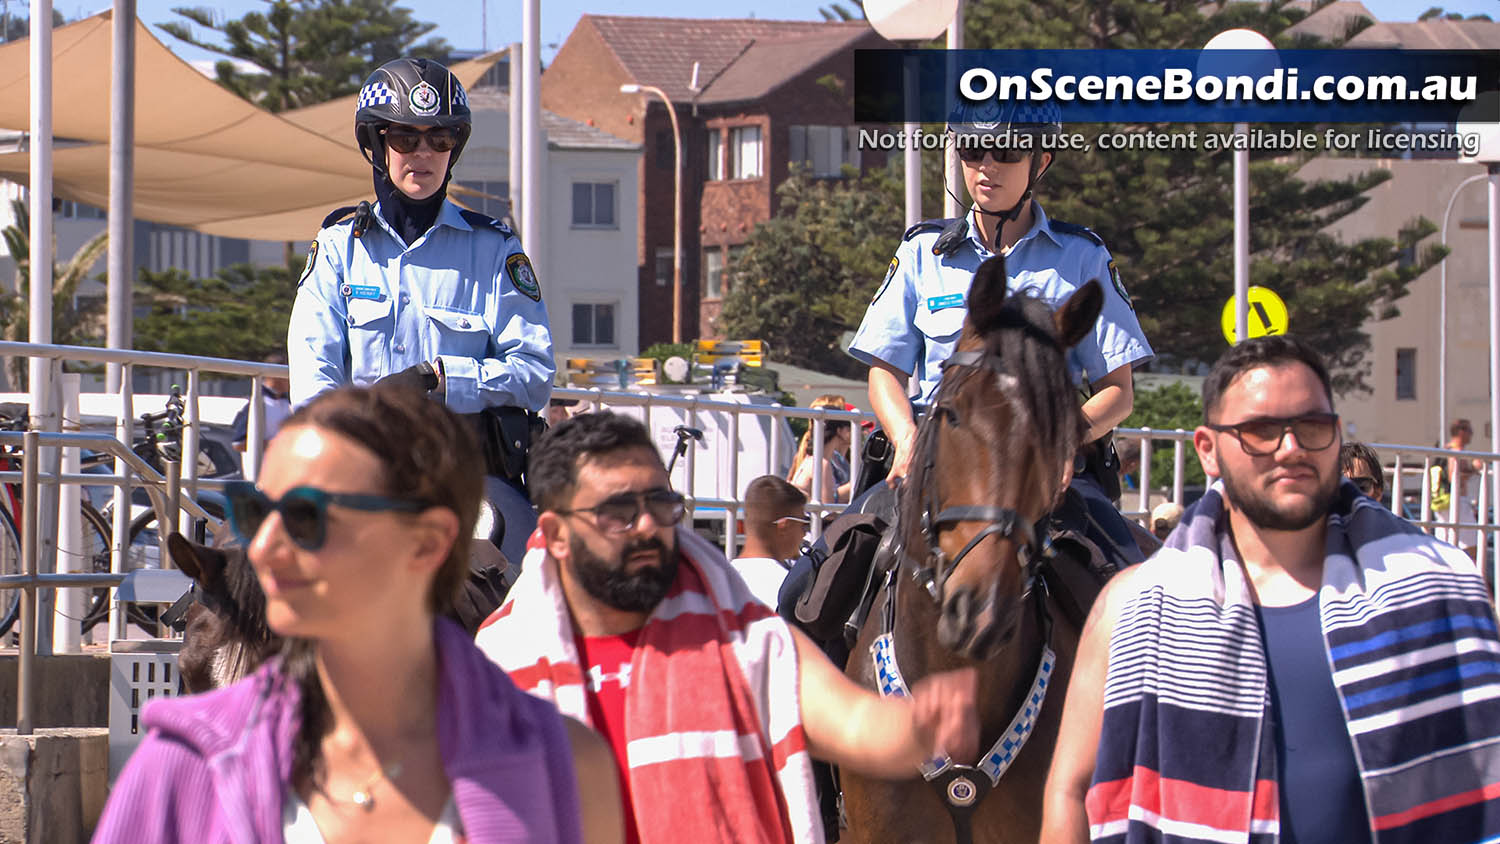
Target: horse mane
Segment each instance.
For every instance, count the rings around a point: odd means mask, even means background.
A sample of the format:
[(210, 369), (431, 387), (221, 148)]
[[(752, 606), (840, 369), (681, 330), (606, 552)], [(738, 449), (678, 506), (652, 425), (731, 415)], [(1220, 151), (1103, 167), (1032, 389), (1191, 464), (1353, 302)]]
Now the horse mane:
[(919, 525), (925, 501), (923, 495), (906, 493), (925, 489), (929, 482), (922, 457), (935, 447), (942, 421), (958, 396), (984, 389), (1009, 408), (1014, 417), (1004, 440), (993, 445), (1007, 455), (1040, 449), (1045, 463), (1058, 465), (1059, 474), (1079, 448), (1086, 427), (1074, 388), (1067, 374), (1066, 350), (1057, 334), (1052, 306), (1026, 290), (971, 310), (956, 348), (958, 352), (979, 349), (999, 362), (999, 371), (986, 367), (958, 367), (946, 373), (919, 428), (908, 484), (903, 484), (900, 507), (903, 524)]

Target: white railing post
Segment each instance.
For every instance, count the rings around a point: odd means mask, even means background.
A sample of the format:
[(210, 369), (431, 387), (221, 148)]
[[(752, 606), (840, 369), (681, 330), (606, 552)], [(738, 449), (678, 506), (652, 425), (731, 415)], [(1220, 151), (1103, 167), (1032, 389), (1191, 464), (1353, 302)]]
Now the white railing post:
[[(92, 568), (91, 549), (84, 547), (81, 514), (82, 487), (75, 483), (58, 486), (58, 547), (56, 571), (60, 573), (90, 572)], [(52, 645), (54, 653), (76, 653), (81, 651), (80, 621), (87, 610), (89, 591), (75, 587), (56, 590)], [(59, 379), (59, 396), (61, 400), (64, 430), (79, 430), (79, 401), (80, 375), (70, 372)], [(76, 446), (60, 449), (60, 472), (67, 474), (78, 474), (81, 468), (80, 451)]]
[(1143, 513), (1140, 522), (1149, 529), (1152, 529), (1150, 496), (1151, 486), (1151, 463), (1153, 455), (1154, 444), (1151, 438), (1150, 429), (1145, 428), (1146, 433), (1139, 440), (1139, 477), (1140, 481), (1138, 494), (1139, 508)]

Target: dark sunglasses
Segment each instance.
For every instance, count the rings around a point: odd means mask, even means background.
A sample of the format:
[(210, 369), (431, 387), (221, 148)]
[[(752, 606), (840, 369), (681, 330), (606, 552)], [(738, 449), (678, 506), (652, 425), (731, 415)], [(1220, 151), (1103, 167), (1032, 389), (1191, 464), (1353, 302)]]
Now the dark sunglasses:
[(1209, 424), (1205, 426), (1214, 431), (1233, 433), (1246, 453), (1252, 456), (1268, 456), (1274, 454), (1280, 446), (1287, 432), (1292, 431), (1300, 447), (1310, 451), (1319, 451), (1330, 447), (1337, 437), (1339, 418), (1338, 414), (1318, 412), (1289, 418), (1266, 417), (1248, 420), (1237, 424)]
[(331, 493), (309, 486), (299, 486), (287, 491), (279, 500), (273, 501), (251, 482), (237, 481), (224, 485), (229, 519), (233, 533), (244, 543), (249, 544), (272, 512), (279, 512), (286, 532), (293, 542), (305, 550), (316, 551), (325, 543), (327, 528), (327, 509), (330, 504), (366, 512), (419, 512), (431, 506), (428, 502), (369, 494)]
[(674, 526), (681, 521), (685, 513), (685, 499), (683, 495), (668, 489), (660, 488), (638, 492), (627, 492), (614, 495), (591, 507), (554, 511), (561, 515), (592, 514), (599, 529), (606, 533), (624, 533), (636, 524), (643, 510), (649, 512), (654, 522), (663, 527)]
[(1031, 154), (1030, 150), (1011, 148), (992, 149), (981, 146), (959, 146), (956, 150), (957, 155), (962, 162), (973, 164), (981, 163), (987, 154), (997, 162), (1006, 164), (1022, 162)]
[(1350, 480), (1354, 483), (1361, 493), (1367, 496), (1374, 497), (1381, 488), (1380, 482), (1370, 477), (1364, 476), (1350, 476)]
[(380, 130), (390, 148), (401, 154), (409, 154), (415, 151), (425, 137), (428, 146), (433, 152), (440, 153), (451, 151), (457, 144), (457, 134), (452, 128), (438, 127), (424, 131), (408, 128), (389, 127)]

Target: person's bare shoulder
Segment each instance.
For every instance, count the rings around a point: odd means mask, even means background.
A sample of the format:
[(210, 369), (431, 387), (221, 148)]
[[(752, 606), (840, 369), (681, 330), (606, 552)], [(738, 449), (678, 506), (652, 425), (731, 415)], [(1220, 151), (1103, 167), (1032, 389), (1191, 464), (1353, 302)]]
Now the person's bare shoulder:
[(571, 746), (582, 815), (582, 839), (585, 844), (622, 844), (624, 840), (624, 828), (619, 785), (613, 752), (606, 740), (590, 727), (571, 717), (563, 716)]

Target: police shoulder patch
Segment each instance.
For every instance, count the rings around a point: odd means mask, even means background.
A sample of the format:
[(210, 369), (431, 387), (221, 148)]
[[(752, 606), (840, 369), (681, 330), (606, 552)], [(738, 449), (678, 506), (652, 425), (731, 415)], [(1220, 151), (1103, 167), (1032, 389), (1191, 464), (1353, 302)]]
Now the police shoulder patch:
[(871, 301), (871, 305), (875, 304), (889, 287), (899, 265), (899, 256), (893, 256), (890, 262), (887, 274)]
[(1129, 308), (1133, 311), (1133, 301), (1122, 283), (1119, 271), (1114, 260), (1112, 258), (1108, 263), (1108, 269), (1114, 289)]
[(507, 273), (514, 287), (521, 293), (534, 301), (539, 301), (541, 297), (539, 282), (530, 261), (524, 253), (516, 252), (507, 257), (505, 264)]
[(318, 250), (318, 244), (317, 240), (313, 240), (309, 249), (304, 269), (298, 281), (299, 286), (309, 278), (313, 271)]

